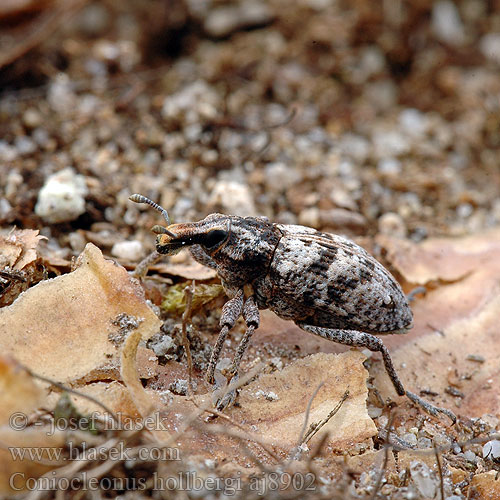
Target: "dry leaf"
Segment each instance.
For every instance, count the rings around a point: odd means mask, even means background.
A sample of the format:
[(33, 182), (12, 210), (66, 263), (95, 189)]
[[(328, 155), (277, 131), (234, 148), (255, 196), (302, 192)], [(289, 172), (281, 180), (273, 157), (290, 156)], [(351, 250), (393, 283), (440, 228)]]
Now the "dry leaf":
[(468, 487), (472, 489), (470, 500), (498, 500), (500, 497), (500, 482), (496, 476), (499, 474), (495, 471), (489, 471), (489, 472), (477, 474), (472, 478), (471, 485)]
[(39, 262), (39, 244), (45, 237), (39, 235), (37, 230), (20, 230), (14, 229), (6, 235), (0, 235), (0, 308), (12, 303), (21, 293), (32, 285), (44, 279), (45, 275), (43, 267)]
[[(0, 493), (12, 492), (11, 485), (17, 491), (24, 490), (28, 478), (36, 478), (56, 467), (63, 465), (57, 458), (57, 454), (64, 449), (67, 443), (67, 436), (65, 432), (56, 430), (52, 433), (49, 426), (45, 427), (30, 427), (21, 431), (17, 431), (8, 426), (0, 426)], [(40, 460), (31, 460), (29, 453), (32, 449), (34, 453), (40, 454)], [(29, 450), (25, 453), (25, 458), (21, 459), (17, 452), (23, 453), (23, 449)]]
[[(141, 337), (145, 339), (157, 332), (161, 323), (146, 303), (140, 285), (128, 275), (122, 267), (104, 259), (99, 249), (89, 243), (78, 260), (79, 267), (72, 273), (42, 282), (25, 292), (10, 306), (0, 310), (0, 348), (3, 353), (11, 355), (36, 373), (63, 382), (73, 381), (87, 376), (90, 372), (117, 363), (112, 359), (118, 356), (118, 346), (128, 332), (127, 325), (133, 328), (134, 320)], [(120, 326), (123, 318), (130, 320)]]
[(415, 285), (424, 285), (434, 280), (455, 281), (492, 263), (498, 260), (500, 253), (500, 229), (496, 228), (489, 231), (460, 238), (432, 238), (417, 244), (406, 240), (402, 240), (381, 235), (377, 236), (376, 242), (387, 251), (387, 258), (395, 269), (404, 277), (406, 281)]
[[(320, 383), (324, 383), (312, 401), (308, 425), (323, 420), (340, 401), (345, 391), (349, 390), (349, 396), (338, 412), (311, 441), (312, 447), (326, 431), (329, 435), (326, 446), (336, 450), (347, 450), (375, 435), (377, 430), (366, 409), (367, 388), (366, 381), (368, 374), (362, 363), (365, 358), (360, 352), (351, 351), (338, 355), (319, 353), (294, 362), (281, 371), (263, 375), (244, 389), (239, 398), (240, 407), (231, 409), (231, 417), (243, 421), (254, 429), (257, 436), (281, 449), (289, 450), (297, 444), (304, 421), (307, 405)], [(274, 393), (278, 399), (269, 401), (264, 395)]]
[(21, 271), (29, 264), (38, 258), (37, 249), (39, 242), (47, 238), (40, 236), (38, 230), (25, 229), (21, 230), (17, 229), (10, 231), (8, 235), (0, 235), (0, 267), (9, 267), (15, 270)]
[(0, 355), (0, 425), (7, 424), (12, 415), (16, 412), (21, 412), (25, 414), (29, 414), (37, 408), (41, 402), (44, 396), (42, 389), (38, 386), (26, 370), (13, 360)]
[[(298, 443), (304, 423), (308, 404), (320, 383), (324, 383), (312, 401), (307, 427), (324, 419), (337, 406), (345, 391), (349, 389), (349, 395), (338, 412), (331, 419), (307, 444), (313, 446), (320, 440), (325, 432), (330, 433), (325, 445), (333, 450), (359, 452), (359, 444), (363, 448), (370, 448), (371, 438), (378, 432), (366, 409), (367, 388), (366, 383), (367, 373), (363, 365), (364, 356), (355, 350), (338, 355), (318, 354), (296, 361), (281, 371), (260, 376), (257, 380), (242, 388), (238, 400), (240, 406), (227, 409), (225, 413), (233, 420), (241, 423), (252, 437), (271, 446), (284, 457), (293, 452)], [(194, 436), (190, 433), (179, 437), (184, 451), (194, 453), (201, 458), (221, 458), (237, 455), (240, 443), (222, 432), (214, 439), (209, 427), (202, 426)], [(198, 410), (186, 397), (174, 396), (167, 412), (162, 415), (162, 421), (171, 432), (179, 430), (187, 419)], [(198, 407), (203, 407), (211, 399), (210, 394), (194, 396)], [(269, 462), (269, 457), (256, 445), (258, 456), (264, 463)], [(229, 430), (233, 427), (223, 420), (218, 422)], [(244, 453), (238, 463), (243, 466), (247, 460)]]
[(215, 278), (217, 274), (215, 270), (202, 265), (190, 257), (187, 262), (175, 263), (159, 263), (150, 267), (158, 273), (180, 277), (185, 279), (201, 281), (208, 280)]
[[(422, 389), (429, 389), (440, 394), (433, 402), (470, 417), (479, 417), (487, 413), (500, 414), (500, 369), (497, 361), (500, 357), (500, 344), (498, 340), (498, 317), (500, 309), (500, 231), (496, 230), (459, 239), (431, 239), (419, 245), (410, 244), (413, 250), (408, 251), (408, 243), (393, 239), (389, 244), (392, 263), (407, 280), (414, 283), (426, 283), (430, 280), (438, 280), (437, 287), (423, 296), (418, 296), (412, 305), (415, 327), (405, 335), (385, 337), (383, 342), (389, 346), (397, 371), (408, 389), (417, 392)], [(375, 384), (384, 397), (395, 398), (395, 393), (387, 376), (381, 366)], [(445, 393), (449, 385), (455, 385), (465, 397), (458, 397)], [(470, 354), (484, 357), (484, 363), (477, 363), (470, 359)]]
[(134, 330), (127, 338), (123, 346), (121, 353), (121, 371), (122, 379), (128, 390), (131, 398), (141, 415), (145, 418), (149, 415), (154, 408), (154, 403), (144, 389), (140, 381), (138, 372), (136, 366), (136, 357), (138, 344), (141, 339), (140, 332)]

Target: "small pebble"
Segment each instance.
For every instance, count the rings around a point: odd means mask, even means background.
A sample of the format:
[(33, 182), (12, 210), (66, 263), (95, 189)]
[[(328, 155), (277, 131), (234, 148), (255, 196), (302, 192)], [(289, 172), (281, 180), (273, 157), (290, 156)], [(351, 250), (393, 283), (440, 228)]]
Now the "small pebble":
[(248, 0), (243, 2), (245, 3), (218, 7), (209, 12), (204, 21), (204, 28), (208, 35), (215, 37), (225, 37), (240, 29), (255, 26), (260, 26), (271, 22), (273, 15), (271, 10), (267, 3), (252, 0)]
[(368, 406), (368, 413), (369, 417), (373, 419), (376, 418), (380, 417), (382, 414), (382, 408), (377, 407), (373, 406), (369, 405), (371, 406)]
[(458, 46), (463, 44), (465, 40), (465, 36), (464, 27), (457, 6), (450, 0), (439, 0), (433, 4), (432, 13), (432, 28), (435, 36), (443, 42), (453, 46)]
[(257, 215), (255, 206), (251, 191), (248, 185), (240, 182), (233, 181), (219, 180), (215, 185), (209, 197), (208, 204), (214, 207), (220, 206), (225, 213), (234, 215), (247, 216), (253, 216)]
[(466, 450), (463, 454), (464, 458), (468, 461), (474, 463), (476, 463), (478, 458), (475, 453), (470, 450)]
[(7, 199), (2, 197), (1, 199), (0, 197), (0, 219), (5, 219), (9, 213), (12, 209), (11, 205)]
[(410, 432), (403, 434), (401, 437), (403, 440), (413, 446), (416, 446), (417, 444), (417, 436), (413, 433)]
[(425, 498), (435, 498), (438, 486), (438, 481), (434, 474), (425, 463), (417, 461), (412, 461), (410, 464), (410, 473), (412, 482), (421, 495)]
[(383, 158), (379, 160), (377, 166), (377, 170), (382, 174), (396, 176), (400, 174), (402, 169), (402, 166), (400, 161), (396, 159), (392, 158)]
[(382, 215), (378, 220), (378, 227), (381, 234), (398, 238), (405, 238), (407, 235), (407, 229), (404, 221), (402, 217), (398, 214), (391, 212)]
[(15, 140), (14, 145), (20, 155), (29, 155), (33, 153), (37, 150), (37, 146), (35, 142), (30, 138), (26, 136), (18, 136)]
[(164, 335), (166, 336), (161, 337), (160, 341), (155, 343), (150, 343), (149, 345), (154, 352), (158, 356), (164, 356), (178, 348), (173, 338), (169, 335)]
[(483, 36), (478, 44), (483, 55), (495, 63), (500, 64), (500, 33), (490, 33)]
[(70, 233), (68, 237), (70, 245), (74, 252), (78, 253), (78, 254), (82, 252), (84, 250), (86, 243), (85, 237), (79, 232), (75, 231)]
[(136, 240), (130, 241), (123, 241), (115, 243), (112, 248), (111, 253), (114, 256), (120, 259), (134, 262), (138, 261), (143, 257), (144, 253), (143, 247), (141, 242)]
[(483, 458), (492, 460), (497, 461), (500, 459), (500, 440), (491, 440), (484, 444), (482, 452)]
[(84, 177), (78, 174), (70, 167), (49, 176), (46, 180), (44, 185), (39, 192), (38, 199), (35, 209), (35, 213), (48, 223), (55, 223), (66, 222), (74, 220), (85, 212), (85, 197), (88, 191)]
[(178, 379), (170, 384), (169, 385), (169, 390), (173, 393), (179, 395), (186, 395), (188, 391), (188, 381), (185, 379)]
[(33, 129), (40, 126), (43, 122), (43, 118), (38, 110), (34, 108), (28, 108), (24, 113), (22, 119), (24, 125), (28, 128)]

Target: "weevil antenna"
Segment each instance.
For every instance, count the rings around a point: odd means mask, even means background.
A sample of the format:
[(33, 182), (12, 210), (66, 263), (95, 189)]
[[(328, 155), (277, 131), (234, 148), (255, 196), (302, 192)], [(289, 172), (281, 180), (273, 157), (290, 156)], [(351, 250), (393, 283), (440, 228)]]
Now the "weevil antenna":
[[(161, 213), (165, 220), (168, 226), (171, 224), (169, 216), (167, 210), (162, 207), (148, 198), (142, 195), (138, 194), (133, 194), (128, 198), (132, 201), (136, 203), (140, 203), (149, 205), (156, 210)], [(152, 231), (158, 234), (167, 234), (172, 237), (178, 236), (167, 229), (163, 227), (161, 231), (156, 230), (161, 226), (154, 226)]]

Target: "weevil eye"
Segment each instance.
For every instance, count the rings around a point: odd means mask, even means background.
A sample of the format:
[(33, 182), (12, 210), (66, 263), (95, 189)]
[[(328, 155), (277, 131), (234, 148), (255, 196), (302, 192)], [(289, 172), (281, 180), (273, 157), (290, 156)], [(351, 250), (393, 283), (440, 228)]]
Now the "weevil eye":
[(218, 229), (213, 229), (206, 233), (203, 237), (201, 244), (208, 249), (214, 248), (221, 243), (227, 238), (228, 234), (228, 230)]

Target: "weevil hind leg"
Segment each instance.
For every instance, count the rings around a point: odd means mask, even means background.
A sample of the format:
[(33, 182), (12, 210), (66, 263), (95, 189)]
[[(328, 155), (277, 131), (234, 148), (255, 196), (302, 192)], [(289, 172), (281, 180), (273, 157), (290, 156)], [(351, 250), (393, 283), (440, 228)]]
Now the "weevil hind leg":
[(304, 330), (322, 337), (329, 340), (345, 345), (356, 347), (363, 347), (375, 352), (381, 352), (383, 359), (385, 368), (399, 396), (406, 395), (410, 400), (418, 405), (431, 415), (436, 416), (440, 413), (445, 415), (455, 423), (456, 417), (453, 412), (447, 409), (435, 406), (409, 391), (405, 390), (401, 381), (395, 369), (388, 350), (379, 338), (371, 334), (359, 331), (331, 329), (308, 325), (298, 322), (297, 325)]

